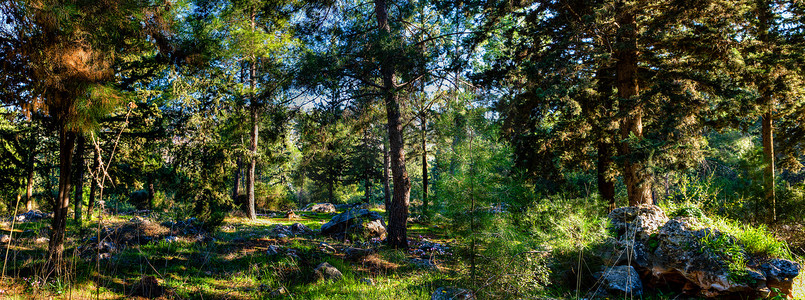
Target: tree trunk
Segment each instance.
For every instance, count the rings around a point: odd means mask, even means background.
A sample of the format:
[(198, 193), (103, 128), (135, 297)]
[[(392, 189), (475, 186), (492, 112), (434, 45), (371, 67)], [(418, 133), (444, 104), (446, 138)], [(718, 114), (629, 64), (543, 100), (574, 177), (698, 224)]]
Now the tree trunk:
[[(247, 181), (248, 207), (248, 215), (251, 220), (257, 220), (255, 205), (255, 173), (257, 156), (258, 132), (257, 99), (255, 92), (256, 58), (252, 52), (250, 66), (250, 100), (251, 134), (250, 151), (250, 160)], [(253, 7), (250, 14), (251, 20), (251, 30), (255, 31), (255, 13)]]
[(76, 158), (75, 167), (76, 169), (74, 181), (75, 188), (74, 197), (74, 221), (80, 221), (82, 216), (83, 194), (84, 169), (85, 167), (84, 163), (85, 143), (85, 138), (82, 134), (78, 138), (77, 144), (75, 152)]
[[(388, 132), (390, 148), (390, 164), (394, 185), (389, 216), (387, 244), (391, 247), (406, 249), (408, 245), (406, 228), (411, 184), (406, 170), (403, 131), (403, 125), (401, 121), (398, 94), (396, 90), (396, 71), (394, 65), (394, 59), (389, 52), (381, 58), (380, 72), (383, 80), (383, 96), (386, 108), (388, 123)], [(381, 35), (388, 37), (391, 33), (388, 20), (386, 0), (375, 0), (375, 12)]]
[(776, 221), (776, 206), (775, 183), (775, 162), (773, 136), (773, 115), (770, 108), (770, 110), (762, 116), (762, 134), (763, 154), (765, 167), (764, 168), (764, 188), (766, 192), (765, 197), (766, 202), (770, 207), (768, 218), (772, 222)]
[(616, 208), (615, 195), (615, 183), (607, 175), (607, 173), (612, 164), (612, 160), (611, 145), (602, 139), (598, 144), (598, 154), (597, 177), (598, 190), (601, 197), (609, 204), (608, 207), (609, 213)]
[[(644, 204), (652, 204), (651, 182), (646, 169), (642, 162), (635, 158), (636, 155), (629, 144), (629, 139), (633, 136), (641, 140), (643, 136), (642, 117), (642, 105), (638, 102), (639, 90), (637, 73), (638, 69), (637, 32), (635, 15), (631, 8), (626, 8), (618, 17), (617, 23), (621, 26), (618, 30), (618, 49), (615, 54), (616, 58), (616, 76), (618, 93), (622, 109), (627, 113), (620, 121), (620, 132), (622, 141), (620, 155), (626, 158), (623, 168), (623, 175), (627, 190), (629, 205), (634, 206)], [(621, 1), (618, 6), (622, 6)]]
[(56, 272), (56, 275), (61, 275), (63, 258), (64, 245), (63, 245), (65, 233), (67, 215), (69, 207), (69, 193), (71, 189), (71, 184), (72, 162), (76, 136), (75, 132), (69, 131), (65, 123), (60, 124), (59, 183), (58, 196), (54, 204), (54, 215), (52, 221), (48, 254), (48, 263), (49, 269)]
[(422, 136), (421, 144), (422, 150), (422, 182), (423, 190), (422, 199), (423, 201), (422, 214), (427, 214), (428, 208), (428, 186), (429, 182), (428, 171), (427, 153), (426, 142), (426, 120), (423, 113), (421, 126)]
[(100, 173), (100, 154), (97, 150), (93, 152), (93, 172), (95, 175), (90, 180), (91, 183), (89, 196), (87, 210), (87, 219), (91, 218), (91, 215), (95, 205), (95, 200), (100, 178), (101, 174)]
[[(765, 192), (765, 201), (770, 207), (768, 218), (770, 222), (776, 221), (775, 169), (775, 162), (773, 136), (774, 135), (773, 118), (773, 113), (775, 104), (770, 85), (767, 78), (761, 78), (758, 83), (758, 89), (761, 95), (761, 102), (765, 107), (765, 112), (762, 116), (762, 141), (764, 162), (765, 166), (763, 180)], [(766, 0), (758, 0), (756, 4), (757, 6), (758, 28), (758, 38), (762, 44), (768, 45), (770, 43), (769, 32), (773, 21), (772, 17), (771, 4)]]
[(390, 161), (388, 147), (384, 141), (383, 148), (383, 152), (384, 158), (383, 165), (383, 174), (384, 196), (384, 208), (387, 213), (391, 210), (391, 195), (389, 175)]
[(243, 162), (242, 156), (239, 154), (237, 154), (236, 168), (235, 168), (233, 176), (234, 177), (233, 182), (232, 198), (233, 202), (237, 204), (239, 193), (240, 195), (240, 183), (241, 179), (240, 176), (242, 168)]
[(30, 138), (26, 168), (27, 177), (26, 190), (26, 212), (34, 209), (33, 189), (34, 183), (35, 168), (34, 168), (36, 153), (37, 142), (36, 139), (36, 134), (34, 130), (32, 130)]

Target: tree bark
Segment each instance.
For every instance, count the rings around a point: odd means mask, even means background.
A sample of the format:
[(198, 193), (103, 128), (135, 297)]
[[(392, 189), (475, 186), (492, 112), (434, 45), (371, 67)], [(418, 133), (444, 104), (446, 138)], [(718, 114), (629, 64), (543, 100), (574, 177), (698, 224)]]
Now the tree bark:
[(58, 276), (62, 271), (64, 245), (63, 245), (65, 233), (67, 215), (69, 207), (69, 195), (71, 188), (71, 180), (73, 152), (75, 144), (76, 133), (69, 130), (63, 120), (60, 125), (59, 182), (58, 196), (54, 204), (54, 215), (52, 221), (48, 254), (48, 265), (50, 270), (55, 271)]
[[(650, 178), (645, 166), (635, 154), (629, 143), (632, 136), (642, 140), (643, 135), (642, 114), (642, 105), (638, 103), (639, 89), (637, 74), (638, 70), (637, 27), (635, 15), (631, 8), (622, 9), (617, 21), (620, 26), (618, 33), (618, 49), (615, 54), (616, 59), (616, 83), (622, 108), (626, 115), (620, 121), (620, 136), (623, 141), (620, 146), (621, 156), (626, 158), (623, 168), (623, 175), (627, 190), (629, 205), (633, 206), (653, 203)], [(619, 6), (623, 6), (620, 1)]]
[(388, 214), (389, 210), (390, 212), (391, 206), (391, 193), (389, 175), (390, 161), (388, 147), (384, 141), (383, 148), (383, 174), (384, 196), (384, 208)]
[(27, 175), (26, 192), (26, 212), (34, 209), (33, 191), (35, 170), (34, 166), (35, 162), (36, 152), (37, 143), (35, 130), (32, 129), (29, 143), (29, 150), (27, 159), (26, 170)]
[[(255, 174), (257, 158), (258, 131), (257, 98), (255, 94), (256, 57), (252, 52), (250, 66), (250, 107), (251, 127), (250, 138), (251, 136), (250, 149), (250, 160), (247, 181), (248, 207), (248, 215), (251, 220), (257, 220), (255, 205)], [(251, 20), (251, 30), (255, 31), (255, 12), (253, 7), (250, 14)]]
[(84, 167), (85, 169), (84, 161), (85, 145), (86, 141), (84, 136), (82, 135), (78, 137), (77, 145), (75, 151), (76, 158), (75, 167), (76, 168), (75, 173), (74, 183), (75, 187), (74, 196), (74, 221), (80, 221), (82, 216), (83, 195)]
[(233, 182), (232, 199), (233, 203), (237, 204), (239, 193), (240, 195), (240, 184), (241, 178), (240, 176), (242, 168), (243, 162), (242, 155), (238, 154), (237, 153), (237, 158), (236, 165), (233, 176), (234, 177)]
[[(394, 62), (393, 53), (386, 51), (380, 59), (380, 71), (383, 82), (383, 96), (386, 108), (388, 124), (388, 131), (390, 150), (390, 164), (394, 185), (389, 216), (387, 244), (391, 247), (406, 249), (408, 245), (406, 232), (410, 191), (410, 179), (406, 171), (403, 130), (403, 125), (401, 121), (398, 94), (396, 90), (396, 73)], [(391, 33), (385, 0), (375, 0), (375, 12), (381, 35), (388, 38)]]

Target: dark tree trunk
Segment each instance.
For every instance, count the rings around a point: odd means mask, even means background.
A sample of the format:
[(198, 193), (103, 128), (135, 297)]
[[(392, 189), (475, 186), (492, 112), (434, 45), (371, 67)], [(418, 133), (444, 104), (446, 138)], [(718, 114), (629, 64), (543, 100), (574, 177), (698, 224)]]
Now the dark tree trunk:
[(608, 171), (612, 164), (612, 160), (611, 145), (602, 139), (598, 144), (597, 182), (599, 194), (609, 204), (608, 209), (610, 212), (616, 208), (615, 195), (615, 188), (614, 181), (607, 176)]
[(75, 174), (74, 183), (75, 187), (74, 198), (74, 221), (80, 221), (82, 216), (83, 196), (83, 192), (84, 170), (85, 166), (84, 162), (85, 146), (85, 137), (82, 135), (77, 138), (77, 145), (75, 151), (76, 158), (75, 165)]
[[(776, 221), (775, 169), (774, 143), (773, 139), (774, 131), (773, 122), (775, 102), (771, 91), (772, 89), (767, 78), (762, 78), (758, 83), (761, 96), (760, 102), (764, 107), (765, 112), (762, 116), (762, 140), (764, 164), (765, 164), (763, 180), (765, 192), (765, 199), (766, 203), (770, 208), (768, 218), (770, 222)], [(770, 43), (769, 32), (773, 21), (772, 16), (772, 4), (766, 0), (758, 0), (756, 3), (757, 7), (758, 27), (758, 38), (762, 44), (766, 44)]]
[(421, 146), (422, 148), (422, 181), (423, 191), (422, 198), (423, 202), (422, 213), (427, 215), (428, 207), (428, 187), (429, 183), (428, 170), (427, 154), (426, 139), (426, 120), (423, 113), (421, 128), (422, 134)]
[(384, 158), (383, 165), (383, 174), (384, 196), (384, 208), (388, 214), (390, 210), (391, 206), (391, 193), (389, 175), (390, 161), (388, 147), (384, 142), (383, 147), (383, 154)]
[(635, 158), (634, 151), (629, 144), (628, 140), (632, 135), (639, 139), (643, 138), (642, 106), (638, 101), (639, 92), (638, 77), (637, 25), (633, 8), (623, 9), (622, 2), (618, 2), (622, 9), (617, 22), (620, 26), (618, 30), (618, 49), (615, 54), (616, 59), (617, 87), (622, 109), (626, 111), (625, 115), (620, 121), (620, 136), (623, 141), (620, 146), (621, 156), (626, 158), (623, 168), (623, 174), (630, 206), (653, 203), (650, 179), (644, 164)]
[(234, 177), (233, 182), (232, 199), (233, 203), (238, 203), (238, 197), (240, 194), (240, 184), (241, 178), (240, 176), (242, 168), (243, 162), (242, 156), (238, 154), (237, 157), (236, 165), (233, 176)]
[(90, 180), (91, 183), (87, 211), (87, 218), (90, 218), (95, 205), (95, 200), (98, 187), (100, 183), (99, 182), (101, 174), (100, 173), (100, 156), (99, 152), (95, 149), (93, 156), (93, 172), (95, 175)]
[[(251, 56), (249, 81), (251, 89), (250, 94), (250, 108), (251, 126), (250, 135), (251, 139), (249, 148), (250, 152), (250, 159), (247, 177), (248, 212), (249, 217), (252, 221), (257, 219), (255, 205), (255, 174), (257, 159), (257, 148), (259, 133), (257, 109), (257, 98), (255, 92), (256, 58), (253, 53)], [(255, 13), (253, 8), (250, 13), (251, 23), (251, 30), (255, 31)]]
[(49, 269), (55, 271), (57, 275), (61, 275), (63, 258), (65, 232), (67, 215), (69, 207), (69, 194), (71, 190), (71, 180), (73, 152), (77, 133), (67, 130), (67, 124), (62, 123), (60, 125), (59, 182), (58, 196), (54, 204), (53, 211), (54, 215), (52, 221), (48, 254), (48, 263)]
[(599, 100), (600, 106), (593, 108), (601, 111), (603, 118), (601, 122), (596, 124), (596, 129), (599, 133), (599, 141), (597, 145), (597, 187), (600, 197), (608, 203), (608, 211), (610, 212), (616, 208), (615, 193), (615, 181), (609, 173), (613, 166), (613, 146), (610, 140), (611, 136), (609, 129), (615, 127), (612, 120), (612, 110), (613, 104), (612, 99), (612, 68), (602, 66), (597, 72), (597, 88), (600, 96)]
[(26, 168), (27, 177), (26, 188), (26, 212), (34, 209), (33, 189), (34, 183), (35, 168), (34, 168), (36, 153), (37, 142), (36, 137), (36, 133), (32, 129), (29, 143), (29, 147)]
[[(398, 94), (396, 90), (396, 72), (392, 53), (387, 52), (380, 59), (380, 70), (383, 81), (383, 96), (386, 108), (388, 123), (388, 133), (390, 149), (390, 164), (394, 185), (389, 216), (387, 244), (391, 247), (406, 249), (408, 245), (406, 230), (411, 183), (406, 170), (403, 131), (403, 125), (401, 121)], [(375, 12), (381, 35), (388, 37), (391, 33), (388, 19), (386, 0), (375, 0)]]

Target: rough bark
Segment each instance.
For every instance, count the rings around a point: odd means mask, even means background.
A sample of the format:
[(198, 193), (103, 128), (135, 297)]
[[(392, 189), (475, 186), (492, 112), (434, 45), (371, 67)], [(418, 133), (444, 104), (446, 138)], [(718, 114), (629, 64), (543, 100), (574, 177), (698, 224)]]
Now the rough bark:
[[(390, 247), (406, 249), (408, 245), (406, 230), (411, 182), (406, 170), (403, 131), (403, 124), (401, 120), (398, 95), (396, 84), (396, 73), (392, 53), (385, 53), (380, 59), (380, 71), (383, 83), (383, 97), (387, 113), (390, 162), (390, 166), (394, 184), (389, 217), (387, 243)], [(387, 13), (387, 4), (385, 0), (375, 0), (375, 13), (381, 36), (389, 37), (391, 33)]]
[(32, 130), (29, 143), (29, 150), (27, 159), (26, 170), (27, 175), (26, 190), (26, 212), (34, 209), (33, 189), (34, 183), (35, 168), (34, 168), (36, 153), (37, 142), (36, 137), (36, 133)]
[(72, 162), (76, 136), (74, 132), (68, 130), (66, 124), (61, 124), (60, 128), (59, 179), (59, 186), (58, 195), (55, 202), (50, 237), (48, 252), (48, 270), (55, 271), (57, 275), (61, 275), (63, 262), (64, 242), (67, 215), (69, 207), (69, 195), (71, 188), (72, 176), (71, 178), (73, 164)]
[(384, 196), (384, 209), (389, 212), (391, 205), (391, 193), (389, 175), (390, 161), (388, 148), (385, 142), (383, 145), (383, 174)]
[(82, 216), (83, 196), (83, 192), (84, 170), (85, 166), (84, 163), (85, 145), (86, 141), (84, 136), (79, 136), (78, 139), (75, 152), (75, 173), (74, 183), (75, 187), (74, 196), (74, 221), (80, 221)]
[(638, 103), (636, 99), (639, 95), (638, 74), (637, 26), (634, 12), (629, 9), (622, 9), (617, 21), (620, 26), (618, 33), (618, 48), (615, 54), (616, 60), (616, 84), (622, 108), (625, 112), (625, 116), (620, 121), (620, 136), (623, 141), (620, 146), (620, 155), (626, 158), (623, 167), (623, 174), (630, 206), (653, 203), (650, 179), (645, 166), (635, 154), (629, 143), (629, 139), (633, 136), (640, 140), (643, 136), (642, 114), (643, 115), (642, 105)]

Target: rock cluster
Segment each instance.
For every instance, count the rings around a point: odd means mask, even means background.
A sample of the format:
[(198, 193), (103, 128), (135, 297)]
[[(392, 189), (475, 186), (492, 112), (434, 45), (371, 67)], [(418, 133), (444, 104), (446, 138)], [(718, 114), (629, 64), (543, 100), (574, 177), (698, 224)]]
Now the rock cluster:
[(35, 222), (43, 219), (52, 218), (51, 214), (40, 212), (42, 211), (36, 210), (28, 210), (30, 211), (20, 214), (16, 215), (14, 218), (16, 222)]
[(335, 213), (336, 211), (336, 206), (330, 203), (311, 203), (302, 210), (309, 211), (320, 213)]
[(705, 228), (698, 219), (691, 217), (676, 217), (670, 220), (659, 207), (651, 205), (619, 208), (612, 211), (609, 216), (611, 228), (616, 235), (613, 251), (602, 254), (606, 264), (612, 266), (621, 266), (605, 272), (601, 279), (607, 290), (617, 293), (627, 292), (636, 295), (642, 294), (642, 287), (636, 284), (629, 286), (625, 282), (636, 283), (629, 268), (633, 267), (639, 276), (642, 285), (653, 287), (669, 287), (693, 296), (716, 297), (735, 295), (751, 295), (755, 297), (766, 297), (773, 294), (775, 289), (786, 295), (791, 295), (793, 279), (799, 274), (800, 266), (795, 262), (783, 259), (750, 256), (741, 252), (742, 258), (746, 265), (745, 270), (730, 270), (728, 258), (717, 253), (723, 249), (712, 249), (710, 245), (729, 244), (736, 245), (736, 240), (727, 234), (711, 228)]
[(303, 224), (299, 223), (295, 223), (288, 226), (280, 224), (276, 225), (272, 230), (272, 235), (281, 238), (285, 238), (290, 236), (294, 236), (312, 233), (313, 231), (308, 227)]

